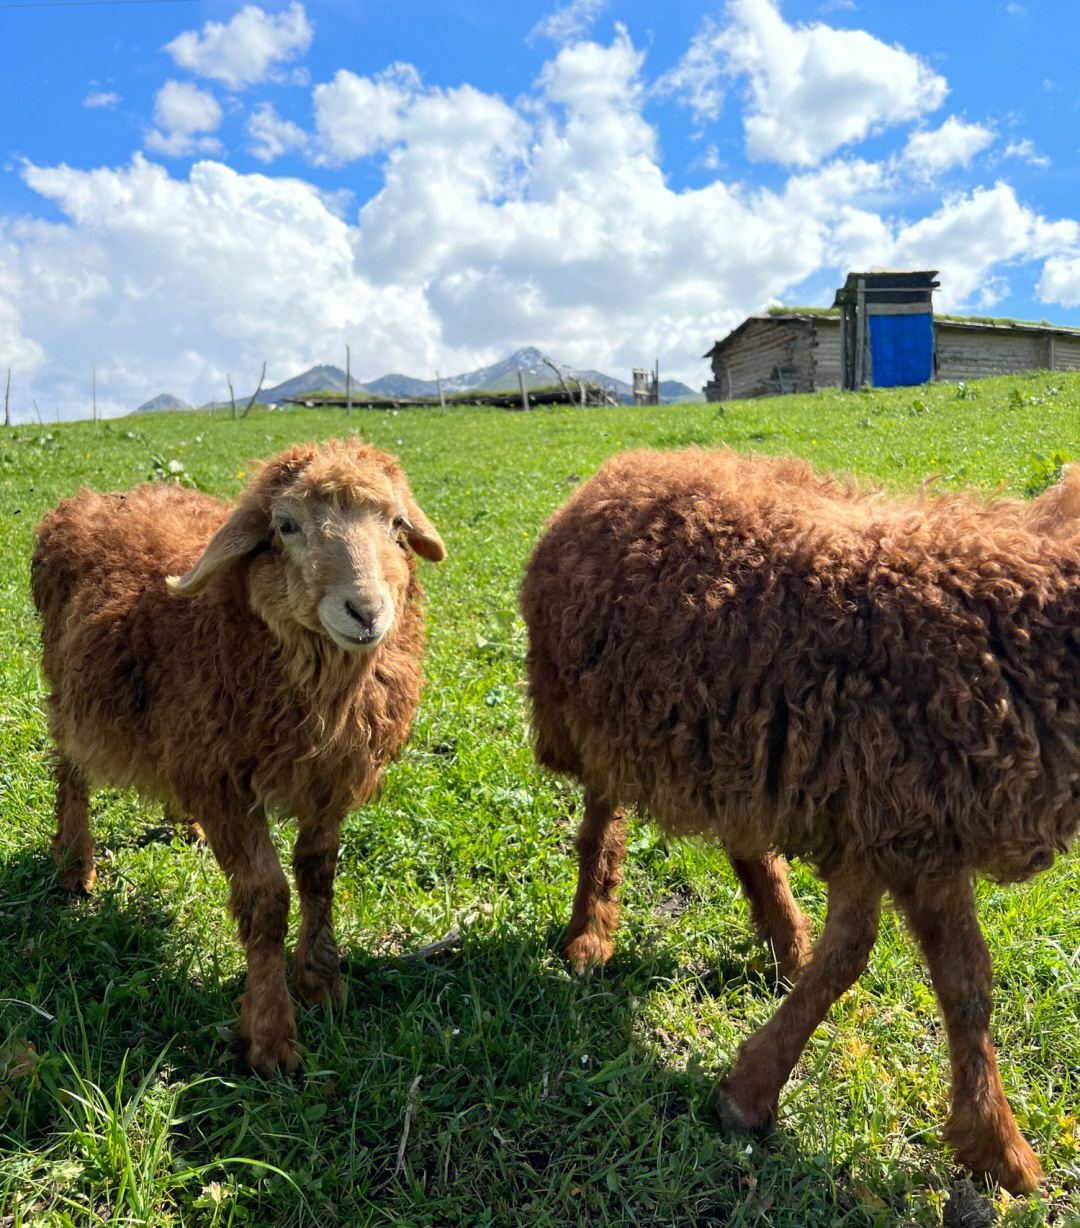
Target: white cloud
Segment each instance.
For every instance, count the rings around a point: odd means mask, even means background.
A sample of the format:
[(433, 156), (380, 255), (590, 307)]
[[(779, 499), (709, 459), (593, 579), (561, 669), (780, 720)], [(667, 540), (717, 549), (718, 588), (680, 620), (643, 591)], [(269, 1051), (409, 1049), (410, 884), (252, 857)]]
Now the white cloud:
[(991, 145), (997, 137), (994, 129), (987, 125), (965, 122), (952, 115), (936, 130), (919, 130), (911, 134), (901, 156), (914, 171), (929, 178), (955, 167), (968, 167), (973, 158)]
[(208, 135), (219, 127), (223, 117), (222, 109), (213, 96), (186, 82), (167, 81), (155, 97), (154, 120), (159, 127), (145, 131), (144, 140), (147, 149), (172, 157), (184, 156), (197, 152), (217, 152), (221, 147), (220, 141)]
[(19, 254), (20, 235), (10, 237), (0, 225), (0, 350), (5, 366), (10, 367), (16, 375), (32, 372), (42, 366), (46, 354), (40, 343), (25, 334), (23, 316), (18, 303), (29, 295), (30, 287), (24, 280), (16, 259)]
[(1026, 15), (1027, 11), (1027, 6), (1011, 0), (1005, 6), (1006, 11), (1009, 15), (1018, 17)]
[(1051, 159), (1047, 156), (1039, 153), (1030, 139), (1026, 138), (1009, 142), (1004, 151), (1003, 157), (1014, 157), (1031, 165), (1042, 168), (1048, 167), (1051, 163)]
[(528, 37), (530, 41), (540, 37), (546, 37), (561, 45), (580, 37), (595, 21), (607, 5), (607, 0), (571, 0), (571, 2), (557, 9), (543, 18), (533, 27)]
[(112, 108), (121, 100), (119, 95), (110, 91), (91, 91), (85, 97), (82, 105), (87, 109), (104, 108)]
[(1080, 306), (1080, 254), (1073, 254), (1052, 256), (1045, 264), (1036, 292), (1040, 301), (1070, 307)]
[(247, 5), (227, 23), (208, 21), (200, 32), (187, 30), (165, 46), (177, 64), (199, 75), (221, 82), (232, 89), (240, 89), (270, 78), (274, 64), (291, 60), (306, 52), (311, 44), (312, 32), (303, 4), (294, 0), (287, 11), (273, 17), (255, 5)]
[(176, 179), (138, 154), (127, 168), (86, 171), (66, 167), (25, 167), (25, 183), (58, 205), (68, 220), (62, 225), (39, 224), (19, 230), (7, 255), (26, 288), (15, 300), (22, 308), (24, 336), (39, 339), (55, 383), (74, 388), (91, 361), (98, 361), (99, 394), (118, 408), (130, 408), (165, 387), (195, 401), (222, 394), (227, 370), (238, 387), (255, 381), (262, 359), (268, 360), (268, 380), (283, 378), (317, 361), (330, 360), (360, 338), (390, 366), (407, 369), (424, 356), (439, 328), (419, 288), (374, 284), (355, 267), (355, 231), (332, 213), (314, 187), (297, 180), (240, 174), (215, 162), (196, 163), (187, 179)]
[(1004, 262), (1053, 259), (1064, 250), (1075, 249), (1080, 239), (1080, 226), (1073, 220), (1050, 221), (1019, 201), (1012, 186), (999, 182), (991, 188), (982, 187), (947, 197), (940, 208), (930, 216), (897, 228), (888, 258), (894, 267), (937, 268), (941, 274), (941, 289), (934, 294), (943, 309), (962, 307), (979, 298), (985, 283)]
[(411, 65), (395, 64), (374, 78), (361, 77), (345, 69), (339, 70), (332, 82), (316, 85), (313, 91), (315, 122), (321, 152), (317, 160), (329, 164), (338, 164), (364, 157), (384, 149), (403, 138), (405, 131), (405, 114), (422, 89), (419, 75)]
[(776, 0), (729, 0), (723, 22), (706, 19), (681, 62), (658, 82), (658, 91), (675, 94), (690, 106), (700, 122), (717, 118), (728, 82), (746, 80), (746, 104), (743, 115), (747, 152), (752, 159), (802, 166), (814, 165), (841, 147), (861, 141), (878, 130), (918, 118), (940, 107), (947, 93), (946, 81), (915, 55), (898, 46), (889, 46), (862, 30), (842, 30), (820, 23), (793, 26), (782, 19)]
[[(620, 374), (659, 356), (662, 372), (700, 386), (706, 374), (701, 352), (752, 310), (837, 281), (848, 268), (907, 263), (942, 270), (941, 305), (987, 304), (1008, 290), (1005, 277), (1016, 264), (1043, 262), (1046, 295), (1080, 296), (1080, 226), (1039, 216), (1005, 183), (949, 196), (930, 216), (895, 217), (906, 196), (899, 155), (876, 162), (849, 156), (822, 161), (769, 188), (715, 180), (701, 188), (675, 190), (664, 174), (657, 131), (645, 118), (644, 56), (621, 27), (608, 44), (582, 40), (559, 48), (514, 105), (468, 85), (434, 89), (406, 64), (366, 78), (344, 70), (314, 90), (315, 125), (307, 152), (327, 165), (351, 164), (337, 184), (381, 176), (378, 188), (355, 212), (338, 197), (299, 180), (242, 174), (215, 162), (198, 162), (183, 179), (139, 156), (121, 170), (26, 166), (26, 184), (58, 207), (66, 221), (0, 226), (0, 337), (38, 366), (39, 401), (51, 405), (55, 389), (82, 389), (90, 361), (99, 362), (99, 384), (117, 407), (130, 408), (163, 388), (194, 402), (219, 394), (228, 370), (238, 388), (255, 378), (264, 357), (272, 382), (353, 347), (354, 367), (371, 373), (469, 370), (530, 341), (570, 363)], [(268, 158), (300, 145), (303, 133), (264, 103), (248, 119), (249, 136)], [(162, 112), (197, 138), (213, 131), (190, 126), (194, 113), (177, 105)], [(951, 140), (936, 137), (958, 157), (964, 124)]]
[(295, 123), (281, 118), (271, 103), (261, 103), (249, 116), (246, 127), (252, 140), (249, 149), (254, 156), (266, 164), (287, 153), (304, 150), (308, 143), (307, 134)]

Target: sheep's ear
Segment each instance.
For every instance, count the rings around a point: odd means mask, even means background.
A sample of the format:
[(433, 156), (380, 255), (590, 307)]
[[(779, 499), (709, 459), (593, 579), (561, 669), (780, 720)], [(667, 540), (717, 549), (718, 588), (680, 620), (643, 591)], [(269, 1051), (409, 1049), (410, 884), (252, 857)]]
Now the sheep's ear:
[(239, 507), (213, 537), (195, 566), (183, 576), (167, 576), (166, 585), (177, 595), (192, 596), (203, 590), (220, 571), (247, 555), (269, 538), (270, 522), (265, 507), (245, 503)]
[(446, 549), (441, 537), (428, 518), (415, 502), (410, 492), (406, 491), (404, 501), (409, 526), (407, 536), (410, 546), (414, 552), (429, 561), (436, 562), (442, 561), (446, 556)]

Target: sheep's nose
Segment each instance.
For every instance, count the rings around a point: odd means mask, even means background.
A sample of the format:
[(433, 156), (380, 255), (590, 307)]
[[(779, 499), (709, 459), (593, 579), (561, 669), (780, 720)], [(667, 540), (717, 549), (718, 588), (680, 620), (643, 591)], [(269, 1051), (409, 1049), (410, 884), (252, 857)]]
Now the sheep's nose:
[(346, 610), (351, 618), (363, 635), (370, 636), (374, 634), (375, 625), (380, 611), (376, 609), (362, 607), (359, 603), (351, 599), (345, 599), (344, 604)]

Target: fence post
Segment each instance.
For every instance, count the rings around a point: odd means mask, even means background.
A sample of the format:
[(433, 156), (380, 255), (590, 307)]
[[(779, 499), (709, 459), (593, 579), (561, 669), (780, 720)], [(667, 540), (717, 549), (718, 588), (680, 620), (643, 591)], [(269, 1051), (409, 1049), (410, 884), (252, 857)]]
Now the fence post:
[(521, 395), (522, 405), (523, 410), (528, 410), (528, 403), (523, 374), (522, 370), (518, 369), (517, 373)]
[(351, 388), (351, 363), (350, 348), (347, 344), (346, 349), (346, 416), (351, 416), (352, 403)]

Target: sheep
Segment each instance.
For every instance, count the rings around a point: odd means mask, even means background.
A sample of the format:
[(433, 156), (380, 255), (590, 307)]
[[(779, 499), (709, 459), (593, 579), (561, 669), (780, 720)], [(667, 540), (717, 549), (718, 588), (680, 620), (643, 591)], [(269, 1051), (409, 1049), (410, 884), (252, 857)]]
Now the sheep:
[(1031, 502), (951, 494), (890, 497), (817, 475), (805, 462), (691, 449), (680, 453), (629, 452), (611, 459), (552, 516), (527, 565), (520, 599), (529, 634), (527, 669), (538, 762), (583, 784), (586, 810), (578, 837), (579, 879), (567, 941), (568, 958), (582, 968), (609, 958), (623, 854), (623, 805), (636, 805), (670, 834), (711, 836), (733, 858), (741, 879), (754, 867), (753, 912), (780, 947), (791, 940), (794, 911), (776, 854), (805, 858), (828, 885), (828, 918), (813, 951), (770, 1021), (741, 1045), (732, 1072), (717, 1088), (727, 1119), (738, 1128), (763, 1128), (774, 1118), (781, 1090), (814, 1028), (864, 969), (877, 934), (882, 896), (888, 891), (922, 949), (945, 1021), (952, 1069), (951, 1110), (944, 1133), (961, 1163), (1017, 1193), (1033, 1190), (1043, 1173), (1008, 1108), (990, 1036), (992, 968), (975, 909), (974, 876), (1017, 882), (1046, 869), (1069, 844), (1080, 819), (1080, 470)]
[(339, 1004), (344, 994), (332, 924), (333, 884), (342, 818), (371, 797), (386, 766), (403, 748), (420, 697), (424, 626), (413, 552), (433, 562), (445, 558), (444, 542), (416, 503), (396, 458), (353, 439), (292, 447), (261, 466), (233, 508), (173, 484), (147, 484), (124, 493), (100, 494), (87, 490), (59, 503), (37, 526), (31, 589), (40, 617), (50, 733), (55, 744), (56, 832), (51, 845), (61, 887), (87, 893), (97, 877), (88, 818), (89, 790), (101, 783), (134, 788), (200, 828), (230, 884), (229, 905), (246, 952), (247, 980), (236, 1030), (240, 1057), (259, 1072), (296, 1069), (299, 1059), (294, 1007), (286, 985), (284, 958), (290, 891), (268, 831), (268, 815), (296, 818), (298, 829), (292, 861), (302, 916), (293, 959), (296, 987), (306, 1003)]

